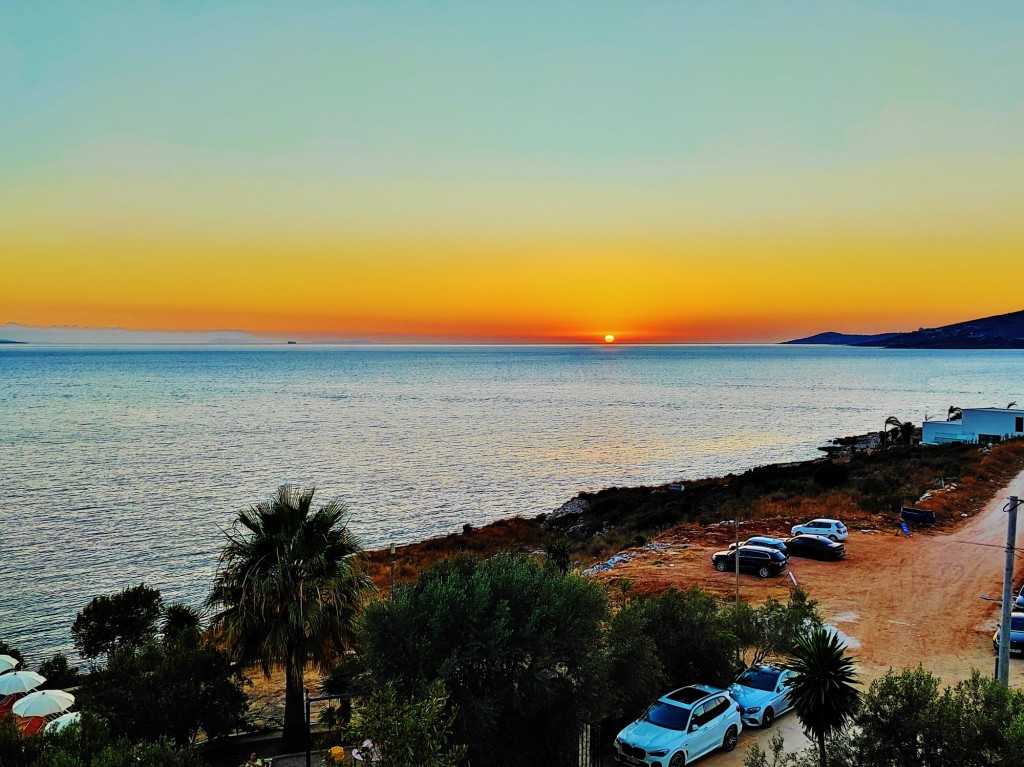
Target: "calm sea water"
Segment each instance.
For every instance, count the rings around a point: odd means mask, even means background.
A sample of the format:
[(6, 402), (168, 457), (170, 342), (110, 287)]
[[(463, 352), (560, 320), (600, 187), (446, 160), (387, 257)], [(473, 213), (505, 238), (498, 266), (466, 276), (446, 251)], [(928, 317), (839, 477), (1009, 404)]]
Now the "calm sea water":
[(584, 347), (280, 347), (236, 348), (109, 347), (105, 348), (0, 347), (0, 636), (36, 656), (70, 648), (69, 623), (91, 596), (144, 581), (162, 589), (167, 599), (200, 603), (212, 578), (222, 533), (239, 508), (267, 497), (280, 483), (315, 484), (324, 498), (339, 494), (351, 504), (352, 524), (368, 547), (407, 542), (516, 514), (532, 515), (551, 510), (582, 489), (722, 474), (769, 462), (814, 457), (818, 446), (835, 436), (878, 429), (889, 414), (915, 420), (944, 415), (949, 405), (972, 406), (1024, 401), (1024, 353), (1009, 351), (906, 351), (774, 346)]

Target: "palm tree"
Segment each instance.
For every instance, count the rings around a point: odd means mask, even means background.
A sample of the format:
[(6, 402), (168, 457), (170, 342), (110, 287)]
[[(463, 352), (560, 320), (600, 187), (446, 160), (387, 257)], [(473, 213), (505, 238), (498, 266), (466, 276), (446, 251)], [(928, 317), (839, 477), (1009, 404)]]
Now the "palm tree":
[(548, 540), (545, 544), (543, 550), (548, 560), (562, 573), (567, 573), (570, 567), (572, 560), (572, 542), (567, 538), (563, 536)]
[(162, 632), (165, 641), (183, 637), (190, 634), (199, 637), (202, 626), (202, 613), (194, 607), (179, 603), (174, 603), (165, 608)]
[(903, 422), (894, 416), (889, 416), (885, 422), (885, 427), (894, 426), (893, 432), (884, 431), (883, 436), (888, 435), (890, 432), (893, 436), (893, 441), (901, 440), (906, 444), (911, 444), (914, 428), (914, 423), (910, 421)]
[(947, 421), (962, 420), (963, 415), (962, 408), (955, 406), (950, 406), (948, 410)]
[(374, 586), (359, 564), (360, 544), (347, 525), (347, 507), (337, 498), (313, 511), (314, 488), (296, 489), (283, 485), (271, 499), (239, 512), (235, 525), (228, 532), (208, 604), (218, 609), (212, 625), (237, 659), (247, 665), (259, 665), (268, 676), (272, 667), (283, 666), (286, 673), (285, 711), (283, 740), (287, 746), (300, 746), (304, 740), (304, 666), (311, 661), (326, 670), (351, 645), (357, 611)]
[(826, 736), (841, 729), (858, 707), (860, 694), (856, 687), (857, 679), (852, 658), (846, 654), (846, 648), (834, 633), (819, 626), (806, 635), (797, 638), (796, 645), (787, 665), (797, 673), (786, 682), (790, 687), (794, 707), (807, 735), (817, 742), (821, 767), (827, 767), (825, 744)]

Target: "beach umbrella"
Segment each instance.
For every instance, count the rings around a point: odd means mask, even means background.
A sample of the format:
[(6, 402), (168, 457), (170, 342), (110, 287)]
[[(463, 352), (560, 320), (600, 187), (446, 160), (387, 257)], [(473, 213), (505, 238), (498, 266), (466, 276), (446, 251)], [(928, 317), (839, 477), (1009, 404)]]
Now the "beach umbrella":
[(59, 731), (72, 724), (81, 720), (81, 712), (72, 712), (66, 713), (47, 723), (44, 731), (51, 732)]
[(0, 654), (0, 675), (15, 668), (19, 665), (19, 661), (10, 655)]
[(0, 675), (0, 695), (4, 696), (14, 694), (19, 694), (29, 692), (35, 689), (45, 682), (45, 677), (39, 675), (33, 672), (25, 671), (17, 671)]
[(75, 698), (72, 694), (59, 690), (47, 690), (30, 693), (15, 703), (12, 710), (15, 715), (23, 717), (44, 717), (64, 712), (74, 704)]

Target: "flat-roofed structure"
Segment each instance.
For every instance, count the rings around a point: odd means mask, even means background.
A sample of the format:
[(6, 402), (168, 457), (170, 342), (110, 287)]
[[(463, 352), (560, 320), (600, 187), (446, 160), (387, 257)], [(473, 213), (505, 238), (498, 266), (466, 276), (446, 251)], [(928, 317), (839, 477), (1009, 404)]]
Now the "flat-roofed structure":
[(990, 408), (964, 408), (960, 419), (949, 421), (925, 421), (922, 426), (922, 444), (941, 444), (953, 442), (964, 442), (989, 444), (1015, 437), (1024, 437), (1024, 409)]

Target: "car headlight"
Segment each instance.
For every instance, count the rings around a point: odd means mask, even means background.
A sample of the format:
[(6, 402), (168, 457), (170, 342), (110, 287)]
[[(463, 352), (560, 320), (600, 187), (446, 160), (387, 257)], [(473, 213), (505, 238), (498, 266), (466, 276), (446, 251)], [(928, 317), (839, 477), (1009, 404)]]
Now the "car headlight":
[(657, 757), (666, 756), (669, 752), (669, 748), (665, 748), (661, 749), (653, 750), (648, 751), (648, 755)]
[(749, 707), (744, 709), (744, 714), (756, 714), (761, 710), (761, 706), (755, 707)]

